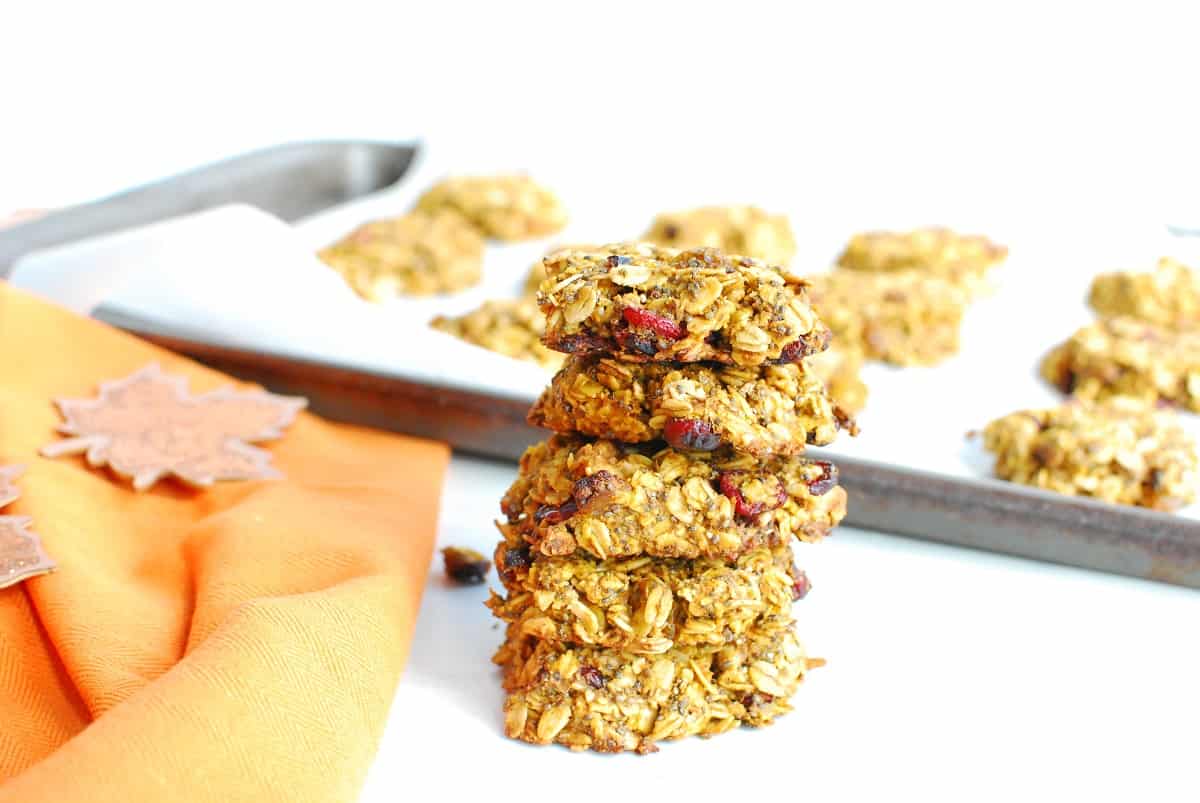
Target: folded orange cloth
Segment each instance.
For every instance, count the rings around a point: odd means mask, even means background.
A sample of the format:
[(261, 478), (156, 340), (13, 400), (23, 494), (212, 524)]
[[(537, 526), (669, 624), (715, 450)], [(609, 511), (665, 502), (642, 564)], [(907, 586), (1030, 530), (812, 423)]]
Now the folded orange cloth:
[(40, 459), (36, 450), (58, 438), (52, 397), (88, 398), (103, 380), (123, 377), (153, 361), (188, 378), (195, 393), (231, 383), (228, 378), (105, 326), (34, 299), (0, 282), (0, 461), (28, 467), (18, 482), (21, 498), (3, 512), (34, 517), (34, 527), (59, 570), (0, 592), (0, 803), (47, 801), (338, 801), (355, 799), (375, 751), (406, 655), (433, 546), (446, 447), (438, 444), (330, 424), (303, 413), (280, 441), (265, 444), (286, 480), (227, 484), (198, 492), (165, 480), (142, 494), (78, 458)]

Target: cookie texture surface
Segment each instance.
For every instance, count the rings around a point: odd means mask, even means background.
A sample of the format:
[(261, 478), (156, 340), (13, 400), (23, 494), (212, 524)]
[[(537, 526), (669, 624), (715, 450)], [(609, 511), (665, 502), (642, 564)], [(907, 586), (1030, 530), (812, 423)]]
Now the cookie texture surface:
[(770, 214), (757, 207), (744, 205), (702, 207), (680, 212), (663, 213), (657, 216), (642, 239), (657, 245), (675, 248), (716, 248), (728, 254), (736, 254), (760, 260), (772, 265), (788, 265), (797, 252), (795, 238), (786, 216)]
[(861, 273), (849, 271), (837, 271), (810, 277), (810, 297), (821, 318), (832, 330), (835, 343), (870, 359), (901, 365), (934, 365), (958, 352), (961, 326), (968, 299), (966, 293), (954, 283), (913, 271), (889, 273)]
[(1118, 272), (1103, 274), (1094, 279), (1090, 289), (1088, 301), (1094, 310), (1103, 317), (1129, 316), (1160, 326), (1178, 329), (1200, 329), (1200, 273), (1171, 258), (1161, 258), (1152, 272)]
[(507, 596), (493, 595), (488, 604), (496, 616), (514, 625), (521, 635), (547, 640), (612, 648), (639, 654), (660, 654), (676, 646), (720, 646), (744, 636), (753, 626), (790, 620), (793, 601), (807, 591), (807, 578), (793, 566), (792, 550), (787, 546), (750, 550), (731, 564), (719, 559), (683, 560), (656, 560), (646, 556), (602, 561), (580, 554), (564, 557), (509, 554), (511, 548), (501, 543), (494, 556)]
[(841, 408), (845, 415), (856, 416), (865, 408), (869, 392), (868, 387), (861, 377), (861, 373), (864, 360), (861, 348), (838, 345), (807, 358), (804, 362), (807, 371), (824, 383), (827, 394), (837, 407)]
[(861, 233), (851, 239), (837, 261), (838, 267), (856, 271), (879, 272), (915, 270), (965, 284), (972, 284), (979, 279), (993, 266), (1007, 258), (1008, 249), (980, 235), (962, 235), (942, 227), (929, 227), (902, 232), (876, 231)]
[(547, 441), (530, 447), (522, 457), (518, 477), (500, 503), (505, 519), (499, 526), (509, 547), (519, 548), (527, 544), (544, 556), (569, 556), (580, 550), (601, 559), (647, 555), (670, 558), (716, 557), (731, 561), (754, 548), (783, 545), (794, 539), (813, 542), (825, 536), (845, 515), (846, 494), (837, 484), (837, 471), (829, 462), (778, 458), (763, 461), (723, 450), (711, 453), (683, 452), (671, 448), (639, 447), (608, 440), (592, 440), (557, 434)]
[(741, 725), (764, 726), (791, 709), (789, 698), (803, 681), (808, 671), (824, 662), (809, 658), (788, 621), (753, 628), (733, 643), (717, 647), (676, 647), (658, 654), (642, 654), (595, 647), (571, 645), (519, 635), (513, 628), (493, 660), (503, 668), (505, 690), (504, 725), (507, 736), (536, 744), (560, 744), (576, 750), (655, 752), (655, 742), (725, 732)]
[(430, 324), (433, 328), (455, 336), (465, 341), (513, 358), (534, 362), (553, 371), (561, 366), (565, 358), (562, 354), (546, 348), (541, 341), (545, 328), (544, 318), (533, 299), (526, 297), (518, 299), (503, 299), (487, 301), (477, 309), (460, 316), (437, 316)]
[(1056, 408), (1016, 412), (991, 422), (984, 431), (984, 446), (996, 455), (996, 473), (1000, 478), (1070, 495), (1089, 496), (1111, 502), (1172, 511), (1194, 500), (1199, 479), (1195, 443), (1186, 435), (1172, 412), (1160, 410), (1139, 400), (1126, 397), (1116, 397), (1100, 402), (1071, 400)]
[(477, 285), (481, 276), (484, 242), (475, 229), (460, 216), (452, 213), (418, 213), (363, 224), (340, 241), (318, 252), (319, 258), (339, 273), (354, 291), (369, 301), (384, 301), (404, 295), (425, 295), (456, 292)]
[(599, 356), (572, 356), (528, 414), (532, 424), (564, 433), (573, 432), (634, 443), (660, 439), (681, 450), (712, 451), (725, 445), (738, 452), (760, 456), (801, 454), (807, 444), (825, 445), (832, 442), (842, 424), (851, 425), (826, 395), (823, 383), (800, 365), (791, 364), (753, 368), (696, 363), (631, 363)]
[(418, 199), (416, 210), (425, 212), (453, 211), (462, 216), (484, 236), (492, 239), (515, 241), (548, 236), (561, 230), (567, 222), (566, 212), (558, 198), (549, 190), (524, 174), (449, 177), (437, 183)]
[(1130, 317), (1118, 317), (1101, 320), (1078, 330), (1069, 340), (1053, 349), (1040, 366), (1043, 377), (1064, 392), (1085, 399), (1102, 399), (1114, 396), (1129, 396), (1149, 402), (1162, 402), (1200, 412), (1200, 332), (1172, 330)]
[(547, 318), (546, 346), (568, 353), (610, 353), (631, 361), (720, 362), (745, 366), (797, 362), (828, 347), (829, 332), (808, 303), (805, 281), (748, 257), (727, 256), (713, 249), (678, 251), (642, 243), (612, 245), (600, 249), (559, 251), (544, 260), (547, 277), (537, 298)]

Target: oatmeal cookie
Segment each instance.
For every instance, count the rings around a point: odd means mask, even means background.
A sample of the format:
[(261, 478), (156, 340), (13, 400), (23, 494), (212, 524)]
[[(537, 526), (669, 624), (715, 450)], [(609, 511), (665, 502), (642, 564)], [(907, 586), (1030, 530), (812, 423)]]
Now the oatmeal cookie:
[(571, 356), (529, 413), (529, 423), (560, 432), (574, 432), (632, 443), (663, 439), (676, 449), (710, 451), (723, 446), (760, 457), (802, 454), (806, 444), (824, 445), (833, 441), (841, 424), (853, 425), (830, 401), (820, 380), (796, 364), (748, 368), (695, 363), (633, 363), (597, 356)]
[(529, 298), (492, 300), (464, 315), (455, 317), (437, 316), (430, 324), (433, 328), (455, 336), (465, 341), (513, 358), (535, 362), (550, 370), (557, 370), (565, 360), (564, 355), (546, 348), (540, 341), (545, 329), (544, 318), (534, 301)]
[(1160, 326), (1178, 329), (1200, 329), (1200, 273), (1170, 258), (1161, 258), (1153, 272), (1116, 272), (1096, 276), (1091, 286), (1088, 300), (1093, 309), (1103, 317), (1130, 316)]
[(735, 643), (717, 647), (675, 647), (655, 656), (594, 647), (574, 646), (528, 637), (511, 632), (493, 660), (503, 668), (507, 697), (504, 706), (506, 736), (538, 744), (561, 744), (575, 750), (654, 752), (656, 741), (722, 733), (741, 725), (763, 726), (792, 709), (789, 701), (810, 669), (823, 665), (823, 660), (808, 658), (789, 621), (754, 627)]
[(551, 192), (525, 175), (510, 175), (455, 177), (443, 179), (421, 196), (415, 205), (418, 211), (432, 212), (449, 209), (459, 213), (486, 237), (509, 241), (532, 239), (549, 235), (559, 231), (566, 225), (567, 217), (559, 199)]
[(1100, 403), (1073, 399), (1056, 408), (1016, 412), (991, 422), (984, 431), (984, 446), (996, 454), (996, 474), (1001, 478), (1066, 494), (1089, 496), (1110, 502), (1173, 511), (1194, 500), (1199, 479), (1194, 441), (1186, 435), (1173, 414), (1129, 397), (1114, 397)]
[(320, 251), (317, 257), (342, 275), (352, 289), (365, 299), (378, 302), (404, 295), (424, 295), (455, 292), (479, 284), (484, 248), (483, 239), (463, 218), (453, 213), (428, 214), (415, 212), (399, 217), (374, 221), (361, 226), (339, 241)]
[(861, 233), (852, 237), (837, 261), (838, 267), (856, 271), (883, 272), (915, 270), (954, 281), (972, 284), (983, 276), (989, 268), (1001, 262), (1007, 257), (1008, 249), (980, 235), (961, 235), (942, 227), (931, 227), (905, 232), (891, 232), (881, 231)]
[(498, 618), (517, 625), (520, 634), (548, 640), (621, 649), (638, 654), (659, 654), (677, 646), (718, 646), (736, 640), (756, 624), (790, 618), (792, 604), (807, 588), (807, 578), (794, 566), (791, 545), (750, 550), (732, 564), (716, 559), (685, 560), (652, 558), (648, 556), (600, 561), (578, 553), (567, 558), (513, 554), (513, 566), (508, 563), (511, 548), (501, 543), (494, 556), (508, 596), (493, 595), (487, 604)]
[[(862, 412), (866, 404), (869, 389), (861, 377), (863, 358), (860, 348), (836, 346), (806, 358), (804, 364), (807, 372), (821, 380), (825, 384), (827, 393), (832, 400), (846, 415), (855, 416)], [(851, 434), (855, 434), (855, 429), (851, 428)]]
[(1112, 396), (1131, 396), (1145, 401), (1170, 403), (1200, 412), (1200, 332), (1171, 330), (1129, 317), (1117, 317), (1102, 320), (1078, 330), (1069, 340), (1052, 350), (1042, 362), (1042, 376), (1064, 392), (1086, 399), (1101, 399)]
[(827, 347), (830, 334), (809, 305), (804, 281), (749, 258), (727, 256), (713, 249), (680, 251), (644, 244), (616, 244), (593, 250), (565, 250), (545, 258), (547, 277), (537, 298), (547, 318), (546, 346), (568, 353), (613, 353), (632, 361), (713, 361), (747, 366), (796, 362)]
[(953, 283), (912, 271), (874, 274), (847, 271), (811, 276), (810, 298), (822, 319), (833, 330), (835, 343), (859, 350), (868, 358), (900, 365), (933, 365), (957, 353), (962, 321), (967, 302), (966, 294)]
[(772, 265), (787, 265), (796, 254), (796, 245), (793, 233), (786, 216), (770, 214), (754, 206), (734, 205), (704, 207), (681, 212), (665, 213), (657, 216), (642, 240), (662, 246), (677, 248), (716, 248), (728, 254), (740, 255), (764, 261)]
[(509, 547), (518, 548), (527, 543), (544, 556), (570, 556), (578, 549), (600, 559), (648, 555), (671, 558), (717, 557), (731, 561), (750, 549), (787, 543), (792, 539), (818, 541), (845, 516), (846, 492), (838, 486), (836, 468), (826, 461), (774, 458), (762, 461), (725, 450), (706, 453), (624, 444), (609, 440), (591, 441), (572, 436), (557, 435), (528, 449), (522, 457), (518, 477), (500, 503), (506, 521), (499, 525)]

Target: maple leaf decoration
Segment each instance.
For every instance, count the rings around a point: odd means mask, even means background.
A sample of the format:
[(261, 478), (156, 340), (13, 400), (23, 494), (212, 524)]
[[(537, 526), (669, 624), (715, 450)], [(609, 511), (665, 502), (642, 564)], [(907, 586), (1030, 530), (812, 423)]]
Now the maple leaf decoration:
[(236, 391), (228, 387), (193, 397), (188, 391), (186, 377), (165, 374), (155, 362), (125, 378), (100, 384), (98, 399), (55, 401), (65, 421), (57, 431), (73, 437), (42, 447), (41, 454), (48, 457), (85, 453), (87, 462), (94, 467), (109, 466), (117, 475), (131, 479), (135, 490), (146, 490), (163, 477), (174, 476), (191, 486), (206, 487), (218, 480), (274, 479), (283, 475), (270, 465), (271, 453), (248, 444), (278, 438), (307, 402), (304, 398), (282, 396), (260, 391)]
[[(14, 585), (32, 577), (54, 571), (56, 565), (45, 552), (38, 537), (29, 530), (32, 520), (26, 516), (0, 515), (0, 590)], [(23, 469), (19, 466), (0, 466), (0, 509), (9, 504), (17, 498), (19, 494), (13, 482)]]

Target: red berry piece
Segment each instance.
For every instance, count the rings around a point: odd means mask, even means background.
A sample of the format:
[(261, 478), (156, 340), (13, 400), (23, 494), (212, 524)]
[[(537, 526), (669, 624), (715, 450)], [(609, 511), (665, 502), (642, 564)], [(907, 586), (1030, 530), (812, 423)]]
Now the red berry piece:
[(588, 685), (595, 689), (599, 689), (605, 687), (605, 680), (602, 674), (596, 667), (584, 664), (579, 667), (579, 674)]
[(578, 506), (574, 499), (570, 499), (558, 506), (548, 505), (542, 505), (534, 512), (534, 521), (539, 524), (557, 525), (571, 518), (578, 510)]
[(677, 340), (683, 337), (684, 329), (673, 320), (641, 308), (633, 307), (625, 307), (622, 313), (624, 320), (632, 327), (651, 330), (664, 338), (671, 340)]
[(720, 445), (720, 438), (708, 423), (699, 419), (669, 419), (664, 426), (664, 437), (668, 444), (674, 448), (682, 450), (703, 451), (712, 451)]
[(769, 506), (764, 502), (749, 503), (735, 483), (735, 477), (742, 472), (735, 471), (721, 473), (719, 480), (719, 485), (721, 493), (733, 501), (736, 515), (745, 519), (751, 519), (768, 510), (773, 510), (781, 506), (787, 501), (788, 495), (785, 487), (781, 482), (774, 505)]
[(816, 465), (820, 466), (822, 470), (822, 474), (815, 479), (808, 482), (807, 485), (810, 493), (815, 496), (820, 496), (826, 493), (838, 485), (838, 471), (835, 465), (827, 461), (815, 461)]
[(793, 569), (793, 574), (792, 595), (793, 601), (801, 600), (808, 594), (811, 589), (811, 583), (804, 572), (797, 569)]

